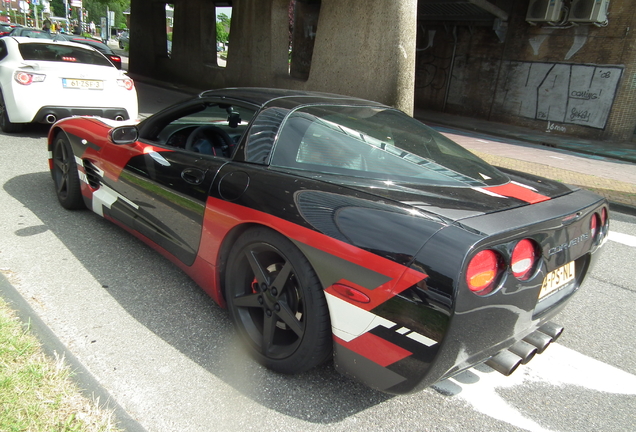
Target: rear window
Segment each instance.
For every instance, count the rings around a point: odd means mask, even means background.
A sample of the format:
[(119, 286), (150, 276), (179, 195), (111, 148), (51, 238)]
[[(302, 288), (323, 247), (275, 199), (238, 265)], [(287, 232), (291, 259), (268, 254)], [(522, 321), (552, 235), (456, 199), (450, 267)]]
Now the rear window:
[(34, 43), (26, 43), (18, 45), (23, 60), (47, 61), (87, 64), (114, 67), (102, 54), (93, 50), (85, 49), (50, 43), (46, 44)]
[(270, 165), (320, 174), (332, 174), (371, 178), (385, 181), (387, 185), (397, 182), (431, 184), (449, 186), (463, 186), (468, 185), (476, 187), (507, 183), (507, 177), (499, 171), (449, 139), (400, 111), (383, 107), (369, 107), (316, 105), (301, 107), (288, 115), (280, 130)]

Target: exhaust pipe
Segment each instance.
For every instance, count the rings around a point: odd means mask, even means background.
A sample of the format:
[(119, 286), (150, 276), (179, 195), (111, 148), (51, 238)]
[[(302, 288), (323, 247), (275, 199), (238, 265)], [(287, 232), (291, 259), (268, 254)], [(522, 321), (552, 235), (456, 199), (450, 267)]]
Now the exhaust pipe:
[(124, 118), (122, 115), (116, 115), (114, 119), (117, 121), (121, 121), (125, 119)]
[(549, 346), (553, 339), (549, 336), (544, 333), (536, 331), (526, 336), (526, 337), (522, 340), (536, 347), (537, 349), (537, 353), (540, 354)]
[(490, 359), (485, 362), (485, 364), (503, 375), (508, 376), (514, 372), (522, 362), (522, 358), (519, 356), (507, 350), (505, 350), (490, 358)]
[(562, 334), (564, 329), (562, 326), (555, 324), (551, 322), (547, 322), (541, 326), (538, 330), (539, 331), (551, 337), (553, 342), (557, 340)]
[(521, 340), (517, 342), (509, 348), (509, 351), (519, 356), (522, 360), (522, 364), (526, 364), (534, 357), (537, 352), (537, 348), (535, 346)]
[(45, 116), (45, 120), (48, 124), (52, 124), (56, 122), (57, 121), (57, 117), (53, 114), (48, 114)]

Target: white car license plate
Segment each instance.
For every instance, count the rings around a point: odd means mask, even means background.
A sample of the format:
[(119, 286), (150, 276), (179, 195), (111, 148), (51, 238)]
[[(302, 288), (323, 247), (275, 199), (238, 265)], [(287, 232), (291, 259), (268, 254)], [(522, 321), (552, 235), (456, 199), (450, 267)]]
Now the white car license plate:
[(63, 82), (63, 87), (66, 88), (80, 89), (99, 90), (103, 90), (104, 86), (103, 81), (99, 80), (70, 79), (64, 77)]
[(563, 266), (556, 269), (546, 275), (539, 296), (539, 300), (557, 291), (575, 278), (575, 265), (573, 260), (572, 262), (568, 263)]

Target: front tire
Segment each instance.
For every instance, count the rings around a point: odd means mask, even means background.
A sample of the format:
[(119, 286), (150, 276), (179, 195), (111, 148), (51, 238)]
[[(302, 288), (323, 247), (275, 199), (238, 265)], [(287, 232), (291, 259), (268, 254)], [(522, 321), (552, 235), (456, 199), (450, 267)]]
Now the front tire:
[(60, 132), (56, 136), (53, 143), (53, 149), (52, 153), (53, 161), (52, 175), (55, 186), (57, 198), (62, 206), (68, 210), (72, 210), (85, 208), (85, 206), (81, 192), (81, 188), (77, 166), (70, 142), (64, 133)]
[(321, 364), (331, 356), (332, 348), (331, 328), (326, 300), (318, 278), (308, 261), (296, 246), (285, 237), (266, 228), (255, 227), (242, 234), (231, 249), (226, 270), (225, 284), (226, 298), (231, 318), (239, 333), (246, 342), (252, 355), (263, 365), (275, 371), (290, 374), (302, 372)]

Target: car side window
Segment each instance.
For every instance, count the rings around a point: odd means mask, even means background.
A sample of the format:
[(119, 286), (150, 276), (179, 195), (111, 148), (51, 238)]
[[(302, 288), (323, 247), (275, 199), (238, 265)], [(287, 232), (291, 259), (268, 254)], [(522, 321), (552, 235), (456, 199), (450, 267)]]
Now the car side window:
[(6, 44), (3, 40), (0, 39), (0, 60), (4, 59), (7, 55), (8, 53), (7, 49)]
[(255, 111), (249, 108), (227, 104), (202, 103), (193, 105), (184, 112), (176, 113), (174, 117), (167, 118), (165, 123), (158, 131), (154, 139), (158, 144), (177, 148), (196, 153), (222, 157), (230, 157), (245, 131), (249, 122), (253, 116)]

